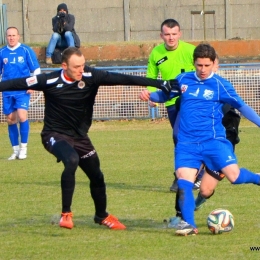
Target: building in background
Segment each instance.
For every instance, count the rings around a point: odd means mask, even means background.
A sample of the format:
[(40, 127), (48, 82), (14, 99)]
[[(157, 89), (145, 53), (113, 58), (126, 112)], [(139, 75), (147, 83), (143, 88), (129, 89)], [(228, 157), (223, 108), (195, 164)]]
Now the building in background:
[[(100, 0), (90, 1), (74, 0), (70, 7), (69, 11), (77, 17), (75, 27), (80, 37), (82, 43), (101, 43), (129, 41), (141, 42), (146, 41), (156, 41), (158, 38), (158, 24), (163, 20), (167, 18), (174, 18), (182, 24), (183, 40), (187, 41), (196, 40), (214, 40), (237, 39), (260, 39), (260, 20), (259, 16), (260, 10), (260, 0), (238, 0), (234, 1), (226, 0), (221, 1), (191, 0), (187, 1), (179, 0), (118, 0), (106, 1)], [(61, 0), (45, 0), (43, 5), (34, 0), (0, 0), (0, 4), (6, 4), (7, 20), (8, 25), (17, 26), (21, 34), (23, 42), (28, 43), (47, 43), (52, 30), (51, 19), (54, 14), (53, 6), (60, 4)]]

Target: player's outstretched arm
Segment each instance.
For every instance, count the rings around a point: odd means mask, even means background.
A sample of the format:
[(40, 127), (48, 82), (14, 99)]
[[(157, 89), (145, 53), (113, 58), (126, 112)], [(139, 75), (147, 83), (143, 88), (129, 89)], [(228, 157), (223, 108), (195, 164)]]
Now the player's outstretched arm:
[(128, 75), (122, 73), (110, 72), (102, 70), (100, 70), (92, 68), (87, 68), (89, 72), (91, 72), (93, 76), (93, 78), (95, 82), (98, 86), (104, 86), (123, 85), (148, 86), (152, 86), (162, 90), (165, 94), (168, 94), (175, 89), (178, 84), (178, 80), (172, 80), (166, 81), (155, 79), (147, 78), (142, 76), (138, 76)]
[(159, 103), (163, 103), (169, 100), (170, 99), (168, 94), (167, 96), (163, 91), (155, 91), (157, 92), (152, 92), (150, 95), (150, 99), (152, 102)]
[(260, 118), (258, 114), (252, 109), (254, 108), (252, 108), (246, 104), (241, 107), (237, 109), (239, 110), (237, 111), (241, 112), (242, 115), (255, 124), (259, 127), (260, 127)]
[(46, 79), (45, 74), (40, 74), (36, 76), (35, 76), (20, 78), (9, 80), (4, 81), (0, 82), (0, 92), (6, 91), (6, 90), (10, 91), (21, 90), (30, 90), (28, 89), (37, 90), (44, 90), (42, 89), (46, 88)]

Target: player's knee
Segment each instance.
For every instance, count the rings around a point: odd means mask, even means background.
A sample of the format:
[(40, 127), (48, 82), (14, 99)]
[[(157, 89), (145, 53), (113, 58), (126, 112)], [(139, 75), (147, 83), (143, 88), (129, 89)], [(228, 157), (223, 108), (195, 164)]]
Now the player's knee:
[(79, 155), (78, 157), (77, 153), (71, 153), (69, 156), (64, 159), (63, 160), (63, 161), (65, 168), (68, 168), (72, 170), (76, 170), (77, 166), (78, 168), (79, 160)]
[(211, 197), (213, 195), (214, 191), (215, 190), (208, 187), (207, 188), (203, 187), (200, 187), (200, 193), (202, 197), (207, 198)]
[(16, 124), (18, 121), (17, 115), (14, 113), (9, 114), (6, 118), (7, 124), (10, 125)]
[(228, 180), (232, 183), (234, 183), (238, 178), (240, 174), (240, 170), (237, 164), (233, 164), (229, 165), (223, 168), (222, 171), (225, 175)]

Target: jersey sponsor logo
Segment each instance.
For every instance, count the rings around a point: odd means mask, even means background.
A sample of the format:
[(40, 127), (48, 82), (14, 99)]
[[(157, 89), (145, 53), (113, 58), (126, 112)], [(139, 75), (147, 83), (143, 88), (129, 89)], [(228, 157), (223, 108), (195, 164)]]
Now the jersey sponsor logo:
[(20, 56), (18, 58), (18, 62), (20, 63), (24, 63), (24, 57)]
[(168, 57), (166, 56), (164, 57), (158, 61), (156, 62), (156, 66), (158, 66), (164, 62), (168, 60)]
[(16, 63), (15, 56), (11, 62), (10, 60), (10, 63), (15, 64)]
[(83, 89), (85, 86), (85, 82), (83, 81), (79, 81), (78, 86), (78, 88)]
[(32, 76), (34, 77), (30, 77), (26, 79), (26, 82), (28, 86), (30, 86), (34, 85), (38, 83), (37, 78), (36, 76)]
[(3, 61), (4, 64), (7, 64), (8, 62), (8, 58), (4, 58)]
[(181, 92), (183, 93), (187, 91), (188, 87), (188, 85), (182, 85), (181, 88)]
[(191, 95), (197, 97), (199, 93), (199, 88), (193, 93), (189, 93), (189, 95)]
[(27, 108), (27, 104), (26, 103), (22, 103), (24, 104), (21, 104), (21, 107)]
[(92, 73), (90, 72), (84, 72), (82, 75), (86, 77), (91, 77), (92, 75)]
[(64, 87), (63, 86), (63, 84), (59, 84), (55, 87), (58, 88)]
[(214, 92), (215, 91), (205, 89), (204, 94), (203, 92), (203, 97), (207, 100), (209, 100), (213, 98)]
[(94, 150), (92, 151), (91, 151), (88, 153), (82, 156), (81, 159), (87, 158), (95, 154), (97, 152)]

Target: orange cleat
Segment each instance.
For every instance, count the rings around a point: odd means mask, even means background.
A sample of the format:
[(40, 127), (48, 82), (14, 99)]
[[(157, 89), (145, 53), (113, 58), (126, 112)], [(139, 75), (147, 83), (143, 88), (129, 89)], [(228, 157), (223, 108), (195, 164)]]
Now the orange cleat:
[(111, 229), (118, 230), (122, 230), (126, 229), (126, 226), (124, 225), (120, 222), (119, 221), (116, 217), (110, 214), (106, 217), (106, 218), (102, 220), (103, 219), (99, 220), (101, 219), (97, 217), (94, 218), (95, 222), (101, 224), (99, 225), (104, 225)]
[(61, 213), (60, 226), (61, 227), (69, 229), (72, 229), (74, 225), (72, 220), (72, 216), (73, 216), (72, 212), (67, 212), (65, 213)]

